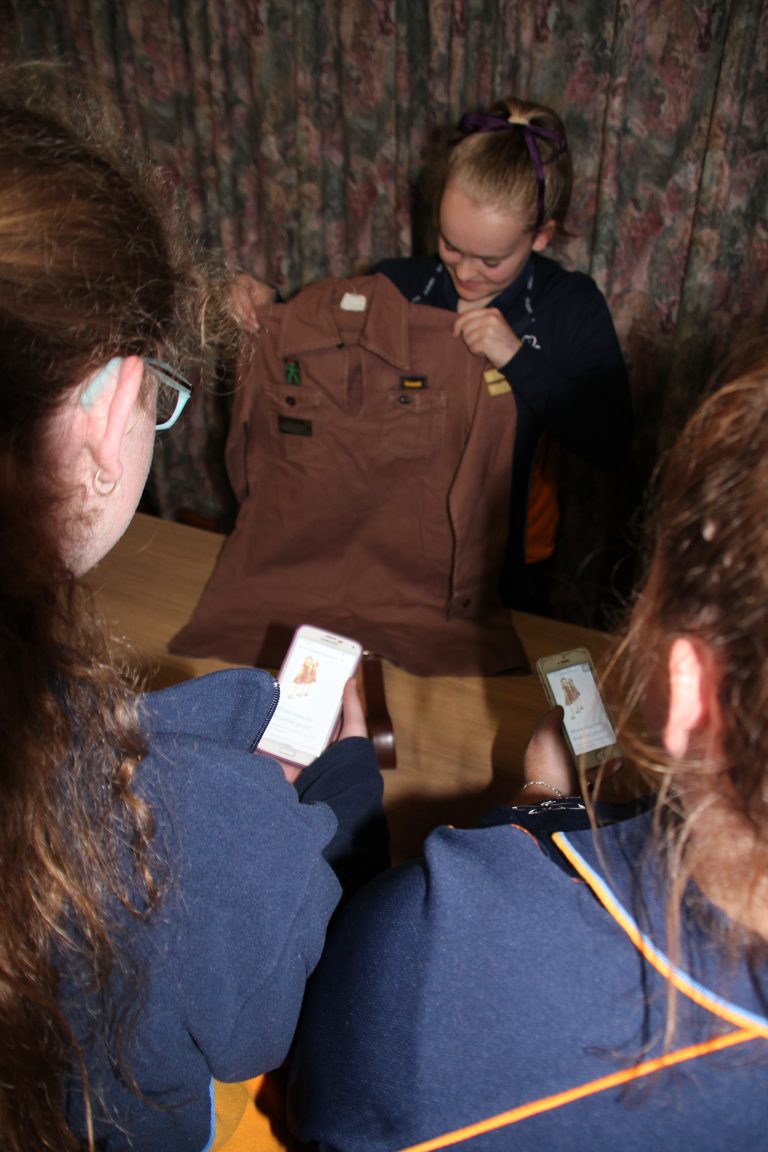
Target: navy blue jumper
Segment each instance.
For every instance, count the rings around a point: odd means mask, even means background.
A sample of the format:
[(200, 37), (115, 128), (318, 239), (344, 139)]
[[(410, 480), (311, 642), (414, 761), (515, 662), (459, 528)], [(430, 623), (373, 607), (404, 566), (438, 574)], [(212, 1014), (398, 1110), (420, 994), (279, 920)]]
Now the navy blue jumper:
[[(470, 830), (440, 828), (427, 839), (425, 857), (381, 875), (359, 892), (336, 921), (304, 1005), (291, 1099), (302, 1137), (317, 1141), (322, 1152), (392, 1152), (420, 1148), (481, 1152), (616, 1152), (716, 1152), (765, 1148), (767, 1111), (764, 1090), (768, 1068), (768, 965), (751, 972), (742, 960), (731, 962), (720, 942), (723, 915), (695, 891), (684, 907), (681, 960), (671, 959), (666, 944), (665, 903), (668, 885), (651, 842), (649, 813), (604, 828), (546, 832), (546, 826), (579, 828), (580, 800), (507, 810), (496, 825)], [(664, 1042), (669, 983), (677, 987), (676, 1033), (668, 1051)]]
[[(147, 983), (135, 1010), (133, 1035), (125, 1056), (144, 1098), (135, 1096), (121, 1071), (113, 1036), (104, 1032), (104, 1004), (69, 967), (61, 971), (61, 1002), (84, 1053), (96, 1107), (96, 1143), (101, 1152), (203, 1152), (214, 1140), (213, 1081), (240, 1082), (282, 1065), (292, 1041), (307, 979), (319, 959), (328, 923), (342, 893), (337, 871), (351, 889), (388, 863), (381, 780), (370, 741), (354, 737), (335, 744), (301, 774), (295, 787), (287, 782), (278, 763), (253, 752), (276, 705), (279, 689), (270, 674), (247, 668), (215, 673), (145, 697), (141, 706), (149, 751), (137, 769), (136, 788), (153, 806), (157, 823), (155, 846), (169, 886), (159, 911), (143, 922), (124, 915), (125, 943)], [(79, 1077), (74, 1070), (67, 1091), (68, 1113), (77, 1130), (85, 1133)], [(122, 1008), (131, 991), (118, 974), (110, 987)]]

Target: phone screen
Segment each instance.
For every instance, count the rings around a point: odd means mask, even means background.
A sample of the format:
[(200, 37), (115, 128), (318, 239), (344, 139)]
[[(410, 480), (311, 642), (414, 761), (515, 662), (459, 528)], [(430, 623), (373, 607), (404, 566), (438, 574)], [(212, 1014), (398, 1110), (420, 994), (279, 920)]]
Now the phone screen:
[(574, 754), (578, 756), (616, 743), (616, 735), (601, 697), (589, 663), (579, 663), (546, 672), (547, 680), (555, 702), (564, 708), (564, 723)]
[(355, 672), (360, 656), (360, 647), (355, 641), (303, 625), (296, 634), (279, 674), (280, 698), (278, 706), (259, 745), (261, 749), (296, 763), (308, 764), (322, 752), (332, 735), (340, 710), (344, 684)]

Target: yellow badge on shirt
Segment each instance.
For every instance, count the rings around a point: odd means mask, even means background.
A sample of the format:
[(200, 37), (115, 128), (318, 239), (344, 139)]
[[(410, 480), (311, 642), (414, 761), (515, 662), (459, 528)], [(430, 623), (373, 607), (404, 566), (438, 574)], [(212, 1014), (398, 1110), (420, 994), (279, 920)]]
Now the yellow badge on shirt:
[(497, 368), (490, 368), (483, 373), (489, 395), (494, 396), (505, 394), (511, 391), (511, 385), (504, 375)]

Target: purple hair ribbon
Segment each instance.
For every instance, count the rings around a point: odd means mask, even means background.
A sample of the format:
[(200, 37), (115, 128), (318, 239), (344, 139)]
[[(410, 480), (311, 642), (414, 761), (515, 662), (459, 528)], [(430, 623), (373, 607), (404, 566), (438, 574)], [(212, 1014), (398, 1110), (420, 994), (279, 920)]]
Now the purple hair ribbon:
[[(544, 164), (552, 162), (567, 151), (567, 141), (561, 131), (545, 129), (529, 122), (516, 119), (510, 119), (485, 113), (466, 113), (459, 123), (459, 130), (467, 134), (479, 132), (488, 132), (518, 128), (522, 131), (537, 178), (538, 186), (538, 213), (535, 226), (537, 230), (544, 222), (545, 208), (545, 179)], [(535, 137), (556, 142), (559, 147), (543, 161)]]

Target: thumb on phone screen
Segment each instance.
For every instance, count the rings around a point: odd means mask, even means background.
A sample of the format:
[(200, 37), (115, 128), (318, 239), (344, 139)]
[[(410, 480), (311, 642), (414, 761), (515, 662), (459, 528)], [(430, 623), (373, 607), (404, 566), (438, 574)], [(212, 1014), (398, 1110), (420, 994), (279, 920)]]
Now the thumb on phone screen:
[(342, 715), (337, 730), (334, 735), (334, 739), (343, 739), (356, 736), (366, 737), (368, 733), (366, 720), (359, 694), (356, 679), (351, 677), (345, 684), (342, 702)]

